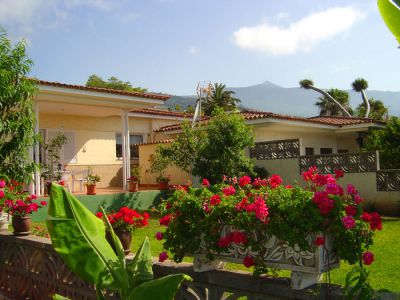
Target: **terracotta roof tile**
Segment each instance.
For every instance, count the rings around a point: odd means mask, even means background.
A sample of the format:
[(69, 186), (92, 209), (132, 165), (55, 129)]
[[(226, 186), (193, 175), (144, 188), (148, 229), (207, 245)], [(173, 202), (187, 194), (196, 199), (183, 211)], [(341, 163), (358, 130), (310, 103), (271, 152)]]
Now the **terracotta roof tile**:
[(312, 117), (308, 119), (311, 120), (315, 120), (328, 124), (332, 124), (341, 126), (346, 125), (366, 124), (369, 123), (384, 125), (386, 124), (386, 122), (369, 118), (364, 118), (354, 117), (348, 118), (350, 117), (336, 116), (315, 116), (317, 117)]
[(161, 140), (152, 142), (148, 142), (135, 144), (135, 146), (147, 145), (160, 144), (165, 144), (170, 143), (174, 140), (172, 139), (168, 139), (164, 140)]
[(169, 116), (174, 117), (187, 118), (191, 118), (194, 116), (191, 114), (181, 112), (164, 110), (150, 109), (145, 108), (143, 109), (137, 109), (129, 111), (132, 113), (137, 113), (153, 115)]
[(40, 85), (60, 87), (74, 89), (82, 90), (93, 91), (104, 93), (131, 96), (144, 98), (161, 100), (165, 101), (169, 99), (170, 97), (171, 96), (158, 94), (150, 93), (144, 93), (124, 91), (97, 87), (90, 87), (79, 85), (68, 84), (56, 82), (52, 82), (41, 80), (36, 79), (36, 82)]

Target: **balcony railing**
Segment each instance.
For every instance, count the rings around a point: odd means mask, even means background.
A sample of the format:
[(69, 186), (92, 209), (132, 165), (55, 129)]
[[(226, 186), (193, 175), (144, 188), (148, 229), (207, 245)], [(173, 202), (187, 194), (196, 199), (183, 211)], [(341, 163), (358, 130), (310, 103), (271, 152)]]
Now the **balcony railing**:
[(377, 190), (380, 191), (400, 191), (400, 169), (394, 169), (392, 170), (381, 170), (377, 172)]
[(300, 153), (299, 139), (293, 139), (291, 140), (281, 140), (275, 141), (261, 142), (255, 143), (254, 148), (250, 149), (250, 157), (259, 160), (283, 159), (290, 158), (294, 158), (299, 157)]

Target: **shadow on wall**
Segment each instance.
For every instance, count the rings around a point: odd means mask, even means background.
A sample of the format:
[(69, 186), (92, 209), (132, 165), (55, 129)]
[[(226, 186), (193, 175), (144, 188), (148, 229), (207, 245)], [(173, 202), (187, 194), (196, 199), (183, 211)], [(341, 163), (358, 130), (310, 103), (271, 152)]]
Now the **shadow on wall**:
[(123, 178), (122, 173), (122, 168), (123, 167), (119, 168), (115, 176), (110, 180), (109, 185), (111, 187), (121, 187), (123, 186), (122, 182)]

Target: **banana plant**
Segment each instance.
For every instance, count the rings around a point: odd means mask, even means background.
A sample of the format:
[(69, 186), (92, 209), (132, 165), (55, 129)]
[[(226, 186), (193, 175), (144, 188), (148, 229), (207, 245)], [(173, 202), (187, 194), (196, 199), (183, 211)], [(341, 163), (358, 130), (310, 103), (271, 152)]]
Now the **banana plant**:
[[(118, 293), (121, 299), (131, 300), (152, 299), (168, 300), (172, 299), (184, 280), (191, 280), (190, 276), (183, 274), (170, 275), (153, 280), (152, 263), (149, 240), (146, 238), (132, 261), (126, 261), (122, 246), (106, 217), (102, 220), (98, 218), (61, 186), (53, 183), (51, 191), (47, 221), (46, 220), (53, 247), (72, 272), (88, 282), (95, 285), (97, 299), (106, 299), (104, 292), (106, 290)], [(105, 237), (106, 231), (106, 226), (111, 235), (115, 251)], [(59, 295), (55, 295), (53, 299), (68, 299)], [(104, 211), (101, 207), (104, 216)]]
[(382, 17), (387, 26), (396, 38), (400, 46), (400, 0), (378, 0), (377, 4)]

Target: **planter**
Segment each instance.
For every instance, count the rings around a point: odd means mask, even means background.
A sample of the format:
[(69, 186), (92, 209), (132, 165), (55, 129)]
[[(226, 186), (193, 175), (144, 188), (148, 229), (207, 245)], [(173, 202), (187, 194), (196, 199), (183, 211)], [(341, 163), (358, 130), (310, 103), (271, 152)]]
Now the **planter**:
[(14, 231), (14, 235), (21, 236), (26, 236), (31, 234), (31, 218), (30, 216), (22, 217), (17, 216), (13, 216), (12, 220), (12, 224)]
[(0, 214), (0, 231), (3, 231), (8, 230), (9, 222), (10, 224), (9, 219), (10, 218), (9, 214), (6, 213), (1, 211)]
[[(127, 255), (130, 253), (130, 249), (132, 240), (132, 232), (130, 231), (125, 230), (116, 228), (117, 229), (114, 229), (115, 234), (116, 234), (121, 242), (122, 246), (124, 250), (125, 255)], [(113, 249), (115, 250), (113, 246), (113, 242), (112, 241), (111, 236), (107, 231), (106, 236), (106, 238), (110, 244), (111, 244)]]
[[(297, 245), (290, 247), (287, 242), (280, 240), (274, 236), (270, 237), (264, 247), (264, 261), (266, 266), (279, 269), (291, 270), (291, 284), (293, 289), (303, 289), (317, 283), (321, 278), (322, 273), (335, 268), (339, 268), (339, 257), (333, 250), (333, 241), (329, 237), (325, 237), (325, 244), (322, 246), (314, 246), (313, 243), (316, 235), (309, 235), (307, 239), (310, 246), (309, 250), (301, 250)], [(195, 272), (202, 272), (217, 269), (221, 267), (221, 261), (226, 262), (232, 262), (242, 264), (244, 257), (249, 256), (257, 256), (259, 253), (250, 249), (245, 246), (232, 243), (224, 253), (217, 253), (213, 254), (214, 260), (210, 261), (205, 258), (206, 249), (205, 244), (199, 252), (194, 255), (194, 268)], [(236, 230), (232, 226), (224, 225), (221, 231), (221, 237), (224, 237)], [(255, 240), (258, 237), (254, 235)]]
[(169, 189), (169, 181), (159, 181), (159, 190), (165, 190)]
[(87, 188), (87, 193), (85, 194), (90, 195), (96, 195), (96, 185), (88, 185), (86, 186)]
[(50, 192), (52, 183), (51, 181), (47, 181), (45, 182), (46, 192), (44, 192), (48, 195), (50, 195)]
[(137, 192), (139, 189), (138, 185), (138, 181), (128, 181), (128, 188), (129, 192)]

